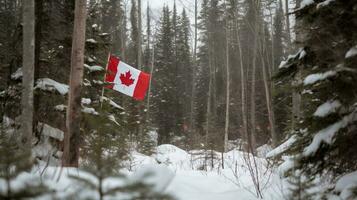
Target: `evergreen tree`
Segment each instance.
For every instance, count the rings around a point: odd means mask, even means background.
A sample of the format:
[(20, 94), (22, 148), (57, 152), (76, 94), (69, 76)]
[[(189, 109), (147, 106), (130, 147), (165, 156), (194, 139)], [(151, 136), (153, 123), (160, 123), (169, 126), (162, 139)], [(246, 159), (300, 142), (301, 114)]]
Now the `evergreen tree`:
[(204, 123), (206, 120), (207, 97), (209, 72), (208, 66), (209, 66), (208, 56), (209, 58), (208, 51), (208, 29), (207, 31), (208, 23), (208, 0), (203, 0), (201, 6), (201, 10), (199, 16), (199, 23), (198, 25), (200, 36), (199, 38), (200, 42), (199, 50), (197, 54), (197, 83), (197, 106), (196, 113), (197, 111), (195, 122), (196, 120), (196, 126), (198, 132), (202, 135), (204, 134)]
[(163, 13), (161, 17), (160, 24), (160, 28), (159, 32), (157, 36), (157, 40), (155, 48), (155, 72), (156, 78), (153, 87), (153, 96), (155, 107), (155, 121), (158, 128), (159, 140), (159, 144), (169, 143), (174, 133), (176, 125), (176, 116), (172, 113), (176, 113), (176, 91), (174, 90), (177, 83), (175, 82), (177, 74), (175, 73), (174, 56), (173, 34), (172, 31), (172, 22), (170, 18), (170, 13), (169, 9), (166, 5), (163, 9)]
[[(301, 173), (301, 177), (308, 177), (303, 183), (294, 187), (292, 199), (306, 199), (297, 194), (297, 192), (306, 195), (313, 195), (316, 199), (333, 192), (340, 193), (340, 189), (333, 191), (328, 188), (318, 191), (309, 190), (314, 184), (319, 183), (321, 177), (328, 175), (327, 182), (333, 185), (341, 176), (356, 171), (356, 156), (353, 152), (357, 151), (353, 142), (356, 138), (356, 111), (355, 107), (356, 97), (355, 83), (357, 79), (355, 72), (356, 61), (355, 46), (357, 39), (356, 31), (357, 25), (349, 19), (356, 19), (356, 13), (353, 9), (357, 6), (355, 1), (334, 1), (327, 3), (313, 2), (309, 4), (303, 4), (300, 9), (296, 11), (300, 26), (298, 27), (304, 36), (301, 41), (304, 46), (296, 54), (291, 56), (281, 64), (278, 76), (281, 80), (290, 81), (294, 74), (301, 73), (304, 79), (298, 86), (303, 99), (303, 118), (297, 130), (293, 131), (296, 141), (288, 151), (293, 157), (295, 165), (288, 172), (289, 177), (296, 180), (296, 172)], [(353, 199), (357, 196), (352, 191), (346, 199)], [(349, 190), (356, 191), (355, 187)], [(292, 181), (298, 183), (300, 181)]]
[[(274, 110), (276, 118), (277, 126), (277, 133), (278, 131), (282, 137), (291, 127), (289, 121), (292, 115), (290, 111), (292, 106), (291, 103), (292, 99), (291, 92), (286, 90), (288, 86), (287, 84), (283, 84), (278, 81), (274, 81), (273, 99), (274, 105)], [(274, 58), (273, 63), (273, 73), (277, 72), (279, 64), (283, 59), (284, 55), (284, 49), (287, 49), (284, 47), (283, 40), (284, 33), (283, 27), (284, 23), (284, 12), (282, 6), (282, 1), (280, 0), (276, 12), (274, 19), (273, 46), (273, 54)]]
[(131, 41), (130, 42), (130, 55), (128, 61), (130, 63), (134, 65), (134, 66), (138, 66), (137, 55), (138, 43), (138, 39), (139, 31), (141, 31), (142, 30), (138, 30), (138, 18), (137, 14), (138, 14), (136, 2), (136, 0), (132, 0), (131, 2), (130, 19), (131, 28), (130, 37)]
[(276, 13), (274, 19), (274, 26), (273, 37), (274, 45), (273, 43), (274, 49), (273, 48), (274, 58), (274, 64), (273, 68), (275, 72), (276, 68), (280, 62), (283, 58), (284, 54), (283, 37), (284, 16), (284, 12), (282, 2), (282, 0), (279, 0), (279, 4), (276, 10)]
[(189, 122), (190, 106), (191, 95), (191, 91), (193, 79), (193, 72), (192, 67), (190, 45), (189, 46), (190, 36), (190, 22), (185, 10), (184, 8), (179, 19), (178, 26), (178, 32), (176, 42), (176, 48), (177, 54), (176, 52), (177, 72), (177, 88), (177, 94), (179, 94), (178, 98), (178, 114), (177, 127), (180, 135), (187, 136), (188, 126)]
[[(0, 130), (0, 155), (1, 159), (0, 166), (0, 181), (5, 183), (0, 191), (0, 199), (8, 200), (19, 199), (25, 199), (38, 197), (48, 192), (47, 188), (42, 182), (39, 177), (34, 177), (26, 179), (26, 174), (32, 176), (26, 172), (31, 170), (33, 166), (33, 160), (31, 157), (31, 152), (21, 150), (18, 144), (18, 141), (15, 137), (16, 134), (10, 134), (14, 131), (10, 131), (9, 127), (3, 127), (1, 123)], [(14, 182), (20, 181), (25, 183), (23, 187), (14, 186)], [(18, 179), (20, 175), (22, 179)]]

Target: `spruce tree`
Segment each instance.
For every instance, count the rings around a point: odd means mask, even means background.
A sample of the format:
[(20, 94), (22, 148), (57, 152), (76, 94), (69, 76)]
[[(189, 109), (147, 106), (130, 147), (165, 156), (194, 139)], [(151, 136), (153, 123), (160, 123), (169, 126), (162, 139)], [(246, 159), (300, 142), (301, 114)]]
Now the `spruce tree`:
[(176, 109), (175, 105), (176, 101), (176, 92), (174, 89), (177, 83), (175, 82), (177, 74), (175, 74), (174, 57), (173, 33), (172, 30), (172, 22), (170, 18), (170, 13), (169, 9), (166, 5), (163, 9), (163, 13), (160, 20), (160, 27), (155, 48), (155, 67), (156, 81), (153, 82), (153, 96), (155, 107), (155, 121), (158, 128), (159, 140), (159, 144), (164, 144), (170, 142), (175, 131), (174, 127), (176, 127), (176, 116), (172, 113), (175, 113)]
[[(187, 137), (188, 125), (190, 118), (190, 104), (191, 96), (191, 92), (193, 81), (193, 74), (191, 54), (189, 42), (190, 38), (190, 22), (185, 10), (185, 8), (182, 12), (178, 22), (178, 32), (176, 42), (176, 52), (177, 72), (177, 83), (179, 83), (177, 88), (178, 100), (178, 111), (179, 113), (177, 121), (178, 135), (181, 136)], [(187, 140), (180, 141), (187, 143)], [(182, 138), (187, 139), (189, 138)]]
[[(32, 168), (34, 163), (32, 157), (31, 152), (26, 151), (22, 150), (18, 144), (18, 139), (15, 138), (16, 134), (13, 134), (15, 130), (12, 129), (12, 127), (4, 127), (3, 124), (0, 124), (0, 155), (1, 159), (0, 164), (0, 181), (4, 183), (0, 187), (0, 199), (8, 200), (21, 199), (35, 198), (45, 194), (49, 192), (47, 188), (42, 182), (40, 178), (35, 175), (32, 175), (28, 173)], [(14, 187), (14, 183), (20, 181), (24, 184), (23, 187), (15, 186)], [(18, 178), (21, 176), (20, 180)]]
[[(299, 30), (304, 37), (301, 37), (303, 47), (294, 55), (289, 56), (287, 60), (281, 63), (278, 76), (283, 80), (291, 81), (294, 74), (301, 73), (304, 80), (298, 85), (303, 101), (303, 117), (297, 129), (293, 133), (296, 140), (287, 152), (293, 156), (294, 166), (287, 171), (289, 177), (296, 180), (297, 172), (301, 173), (300, 177), (309, 177), (302, 183), (294, 187), (292, 199), (304, 199), (304, 197), (298, 198), (297, 192), (306, 195), (312, 195), (316, 198), (322, 198), (333, 193), (338, 195), (343, 194), (344, 199), (356, 199), (356, 187), (348, 188), (351, 192), (347, 196), (341, 192), (345, 189), (337, 187), (333, 189), (327, 188), (318, 191), (309, 189), (323, 180), (333, 186), (343, 176), (357, 170), (356, 155), (356, 145), (352, 142), (356, 140), (356, 113), (355, 104), (357, 97), (355, 87), (357, 77), (355, 72), (356, 58), (357, 25), (352, 19), (356, 19), (356, 11), (357, 5), (355, 1), (347, 1), (338, 0), (334, 1), (318, 1), (308, 3), (304, 2), (296, 12), (299, 23)], [(320, 178), (329, 176), (326, 180)]]

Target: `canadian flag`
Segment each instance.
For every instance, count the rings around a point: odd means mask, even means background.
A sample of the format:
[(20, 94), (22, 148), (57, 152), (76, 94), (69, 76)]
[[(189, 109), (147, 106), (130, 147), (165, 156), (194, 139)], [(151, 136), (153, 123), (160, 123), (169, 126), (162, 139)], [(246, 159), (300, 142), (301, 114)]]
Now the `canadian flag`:
[(150, 75), (134, 68), (127, 64), (123, 62), (118, 58), (114, 56), (110, 55), (109, 58), (107, 68), (107, 72), (105, 77), (105, 81), (110, 84), (105, 87), (115, 90), (132, 97), (138, 100), (144, 100), (146, 92), (149, 86), (150, 79)]

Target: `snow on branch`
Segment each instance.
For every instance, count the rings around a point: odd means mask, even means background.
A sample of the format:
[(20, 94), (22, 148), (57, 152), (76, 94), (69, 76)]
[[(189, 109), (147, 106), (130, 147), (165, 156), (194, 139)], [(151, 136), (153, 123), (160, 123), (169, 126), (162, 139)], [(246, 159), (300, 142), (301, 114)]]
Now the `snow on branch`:
[(336, 0), (326, 0), (317, 4), (317, 9), (319, 9), (330, 4), (332, 2)]
[(38, 127), (39, 130), (41, 130), (41, 132), (43, 135), (51, 137), (56, 139), (60, 141), (63, 141), (64, 137), (64, 132), (61, 130), (53, 127), (47, 124), (39, 122)]
[(69, 87), (69, 86), (65, 84), (59, 83), (51, 79), (47, 78), (41, 78), (37, 80), (36, 83), (35, 89), (40, 89), (46, 91), (56, 91), (62, 95), (66, 95), (68, 93)]
[(300, 8), (298, 9), (302, 9), (313, 4), (314, 2), (314, 0), (303, 0), (300, 5)]
[(313, 115), (314, 116), (319, 117), (323, 117), (327, 116), (332, 113), (336, 112), (336, 111), (341, 105), (340, 101), (336, 100), (332, 101), (333, 100), (330, 100), (319, 106)]
[(283, 143), (268, 153), (266, 154), (266, 158), (270, 158), (275, 157), (283, 153), (287, 150), (297, 141), (298, 137), (295, 135), (294, 135), (291, 137)]
[(18, 80), (22, 78), (23, 74), (22, 68), (18, 68), (16, 72), (11, 75), (11, 79), (14, 80)]
[(89, 70), (90, 74), (91, 72), (104, 71), (104, 68), (100, 66), (96, 65), (91, 66), (86, 64), (84, 64), (84, 67)]
[(88, 105), (92, 103), (90, 102), (92, 102), (90, 98), (82, 98), (81, 101), (82, 106), (83, 105)]
[(353, 197), (353, 189), (357, 188), (357, 171), (354, 171), (354, 172), (346, 174), (339, 179), (336, 184), (335, 189), (336, 191), (340, 192), (340, 197), (343, 199), (352, 199)]
[(316, 83), (316, 82), (324, 80), (330, 77), (332, 77), (336, 75), (338, 73), (335, 71), (326, 71), (328, 72), (321, 73), (311, 74), (307, 76), (304, 80), (304, 85), (308, 85)]
[(117, 121), (114, 115), (108, 115), (108, 119), (113, 122), (117, 125), (120, 126), (120, 125)]
[(315, 154), (323, 142), (327, 144), (331, 144), (333, 141), (333, 139), (336, 134), (340, 129), (344, 128), (350, 124), (352, 122), (357, 120), (356, 117), (356, 112), (352, 112), (351, 114), (347, 115), (344, 117), (339, 121), (327, 127), (328, 128), (323, 129), (316, 133), (311, 144), (304, 149), (303, 155), (305, 156), (309, 156)]
[(293, 157), (284, 156), (283, 158), (284, 162), (281, 164), (280, 164), (278, 169), (280, 174), (283, 175), (293, 168), (295, 165), (295, 161)]
[(289, 55), (287, 59), (286, 60), (281, 62), (278, 68), (280, 69), (285, 68), (290, 68), (288, 67), (292, 66), (292, 62), (298, 58), (299, 60), (303, 58), (307, 55), (306, 50), (305, 52), (304, 48), (300, 48), (298, 52), (297, 53), (293, 55)]
[(357, 55), (357, 45), (353, 47), (346, 53), (345, 57), (346, 59), (349, 58), (353, 57)]
[(62, 104), (58, 105), (56, 105), (55, 108), (56, 111), (65, 111), (67, 108), (67, 106)]
[(115, 108), (122, 110), (124, 110), (124, 108), (113, 101), (107, 97), (103, 97), (105, 96), (101, 97), (100, 101), (102, 102), (105, 101), (109, 101), (109, 104)]
[(97, 42), (97, 41), (91, 38), (89, 39), (87, 39), (86, 42), (94, 44), (98, 43)]
[(83, 107), (82, 110), (82, 112), (89, 114), (95, 115), (99, 115), (99, 113), (93, 108), (87, 107)]

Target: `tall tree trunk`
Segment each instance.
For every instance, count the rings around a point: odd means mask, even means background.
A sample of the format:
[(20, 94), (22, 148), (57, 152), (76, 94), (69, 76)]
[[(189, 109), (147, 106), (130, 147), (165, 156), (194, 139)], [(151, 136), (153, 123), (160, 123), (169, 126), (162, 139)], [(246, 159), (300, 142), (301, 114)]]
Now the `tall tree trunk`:
[(213, 79), (212, 77), (214, 72), (213, 67), (212, 61), (211, 38), (211, 33), (208, 33), (208, 52), (209, 72), (209, 88), (207, 98), (207, 102), (206, 121), (206, 125), (205, 144), (205, 168), (207, 171), (207, 167), (208, 153), (207, 151), (209, 147), (209, 139), (211, 127), (212, 109), (212, 101), (213, 83)]
[(195, 81), (196, 77), (197, 59), (197, 34), (198, 36), (197, 32), (198, 28), (197, 29), (198, 9), (198, 4), (197, 0), (195, 0), (195, 20), (194, 18), (195, 24), (194, 40), (193, 59), (193, 63), (192, 68), (193, 66), (192, 73), (191, 97), (190, 108), (190, 133), (192, 134), (195, 129), (194, 116), (195, 98), (196, 88)]
[(246, 80), (244, 67), (243, 60), (243, 55), (241, 39), (239, 30), (238, 17), (237, 19), (238, 10), (235, 10), (234, 14), (235, 24), (237, 29), (236, 32), (236, 36), (238, 43), (238, 49), (240, 64), (239, 62), (240, 70), (240, 74), (241, 98), (241, 115), (243, 124), (242, 131), (242, 137), (248, 140), (249, 137), (248, 132), (248, 117), (246, 101)]
[[(36, 0), (35, 5), (35, 14), (36, 18), (35, 29), (35, 65), (34, 76), (34, 80), (37, 80), (40, 76), (40, 63), (41, 45), (42, 37), (43, 9), (43, 0)], [(40, 99), (39, 95), (34, 95), (34, 113), (33, 124), (36, 126), (38, 123), (39, 119), (38, 112), (40, 104)]]
[(291, 35), (290, 24), (289, 9), (289, 0), (285, 0), (285, 6), (286, 24), (287, 40), (287, 45), (289, 49), (291, 46)]
[[(265, 63), (265, 60), (263, 59), (266, 53), (266, 42), (264, 37), (261, 45), (258, 45), (261, 47), (260, 52), (260, 56), (262, 59), (262, 69), (264, 86), (265, 92), (266, 102), (268, 113), (268, 117), (271, 135), (272, 141), (272, 146), (275, 147), (276, 147), (278, 143), (278, 139), (277, 134), (275, 128), (275, 119), (272, 102), (271, 93), (271, 84), (270, 84), (268, 79), (269, 75), (269, 70)], [(262, 34), (265, 35), (265, 33)]]
[(138, 35), (137, 42), (138, 40), (137, 49), (137, 60), (138, 66), (137, 66), (140, 70), (142, 67), (142, 22), (141, 5), (141, 0), (138, 0), (138, 11), (137, 9), (138, 15)]
[[(138, 19), (138, 37), (137, 42), (138, 40), (137, 49), (137, 57), (138, 69), (142, 69), (142, 60), (143, 62), (142, 55), (142, 11), (141, 6), (142, 8), (141, 1), (142, 0), (138, 0), (138, 15), (137, 13)], [(142, 110), (138, 107), (136, 108), (138, 111), (140, 124), (139, 125), (139, 131), (138, 131), (140, 139), (141, 138), (143, 138), (142, 135), (144, 132), (144, 125), (145, 125), (144, 121), (145, 119), (143, 118), (144, 114)], [(138, 104), (141, 106), (145, 106), (145, 104), (143, 103)]]
[[(256, 64), (257, 58), (256, 54), (257, 54), (256, 50), (254, 50), (253, 57), (252, 72), (251, 79), (252, 81), (251, 86), (250, 105), (250, 126), (251, 124), (250, 132), (250, 136), (248, 140), (249, 149), (254, 153), (255, 152), (256, 142), (256, 99), (255, 100), (256, 94)], [(255, 45), (254, 49), (256, 49), (258, 47)]]
[(78, 167), (80, 134), (81, 101), (81, 90), (83, 75), (84, 56), (86, 19), (86, 0), (77, 0), (75, 6), (75, 14), (73, 36), (72, 47), (71, 60), (70, 89), (68, 99), (68, 106), (66, 120), (66, 127), (64, 143), (63, 165), (66, 166)]
[(123, 12), (121, 17), (120, 28), (120, 40), (121, 40), (120, 44), (121, 44), (119, 52), (120, 52), (119, 54), (123, 60), (126, 60), (126, 27), (126, 23), (127, 7), (127, 3), (123, 2)]
[[(227, 152), (228, 150), (228, 140), (229, 124), (229, 120), (230, 112), (229, 114), (230, 102), (230, 73), (229, 64), (230, 66), (229, 59), (229, 36), (230, 38), (229, 30), (230, 32), (229, 28), (228, 19), (225, 20), (227, 20), (226, 25), (226, 66), (226, 97), (225, 124), (224, 143), (224, 152)], [(223, 156), (222, 157), (223, 159)]]
[[(298, 72), (294, 77), (294, 79), (292, 83), (293, 88), (292, 101), (292, 128), (295, 129), (301, 118), (301, 95), (296, 87), (297, 85), (298, 87), (300, 80), (301, 82), (301, 70), (298, 70)], [(301, 35), (298, 30), (301, 28), (301, 24), (300, 20), (296, 20), (297, 22), (295, 25), (295, 29), (296, 39), (295, 44), (299, 44), (302, 38), (301, 39)], [(299, 8), (301, 1), (302, 0), (296, 0), (296, 9)]]
[(276, 63), (275, 62), (275, 53), (274, 49), (275, 51), (274, 29), (273, 30), (274, 24), (274, 17), (273, 12), (271, 7), (269, 7), (270, 22), (271, 30), (271, 35), (270, 33), (271, 41), (271, 65), (269, 67), (269, 77), (272, 77), (275, 67)]
[(23, 87), (22, 94), (22, 118), (21, 123), (22, 142), (23, 146), (26, 151), (31, 152), (31, 147), (33, 127), (33, 109), (34, 111), (33, 102), (34, 73), (35, 55), (35, 7), (34, 0), (27, 0), (23, 2), (23, 74), (24, 74), (22, 82)]
[(151, 63), (150, 74), (151, 77), (150, 78), (147, 99), (146, 110), (147, 108), (146, 115), (146, 124), (148, 124), (148, 123), (151, 118), (150, 113), (151, 115), (150, 111), (151, 113), (150, 106), (151, 94), (152, 86), (152, 82), (154, 74), (154, 70), (155, 56), (155, 45), (151, 45), (153, 46), (152, 53)]
[(259, 17), (260, 3), (255, 1), (254, 1), (255, 10), (254, 14), (255, 16), (255, 20), (253, 26), (252, 32), (254, 38), (253, 49), (252, 69), (251, 80), (252, 81), (251, 85), (250, 106), (251, 104), (250, 115), (250, 120), (251, 128), (250, 137), (248, 141), (248, 145), (253, 154), (255, 154), (256, 142), (256, 80), (257, 82), (256, 76), (258, 55), (258, 48), (260, 48), (258, 44), (260, 28), (259, 25)]

